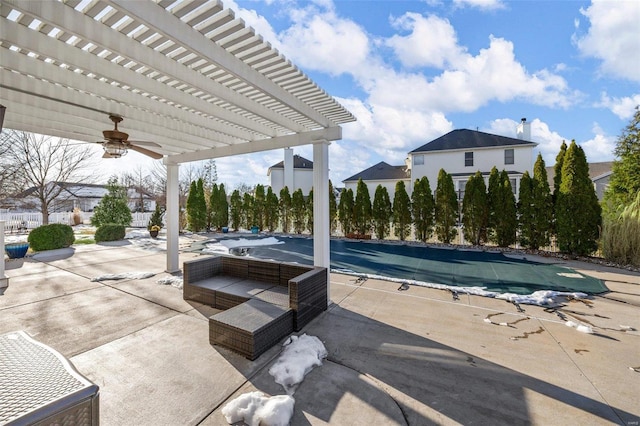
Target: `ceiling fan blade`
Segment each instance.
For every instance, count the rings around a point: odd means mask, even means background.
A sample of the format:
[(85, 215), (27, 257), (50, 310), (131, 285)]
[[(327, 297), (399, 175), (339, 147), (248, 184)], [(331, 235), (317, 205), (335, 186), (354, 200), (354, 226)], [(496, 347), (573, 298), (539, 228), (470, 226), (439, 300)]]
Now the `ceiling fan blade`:
[(127, 148), (135, 151), (155, 159), (162, 159), (163, 155), (147, 149), (128, 143)]
[(160, 147), (162, 146), (154, 142), (146, 141), (130, 140), (125, 141), (129, 144), (141, 145), (146, 146)]

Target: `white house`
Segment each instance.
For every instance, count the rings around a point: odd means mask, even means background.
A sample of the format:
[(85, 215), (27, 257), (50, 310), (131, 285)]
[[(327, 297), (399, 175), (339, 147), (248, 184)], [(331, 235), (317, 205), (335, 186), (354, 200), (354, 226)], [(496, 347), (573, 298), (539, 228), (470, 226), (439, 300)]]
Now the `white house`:
[(355, 198), (358, 180), (361, 179), (366, 183), (370, 194), (370, 200), (373, 202), (377, 186), (380, 185), (387, 189), (390, 199), (393, 202), (395, 191), (395, 187), (398, 181), (404, 181), (406, 187), (408, 192), (411, 178), (410, 172), (407, 166), (392, 166), (385, 162), (381, 162), (373, 166), (344, 180), (345, 189), (352, 189)]
[(386, 187), (392, 200), (395, 192), (395, 183), (404, 179), (408, 195), (411, 195), (415, 180), (427, 176), (432, 192), (436, 189), (438, 173), (442, 168), (452, 176), (455, 188), (460, 198), (464, 196), (464, 188), (470, 176), (479, 171), (484, 175), (487, 183), (490, 171), (494, 166), (500, 171), (505, 170), (509, 174), (513, 190), (517, 197), (522, 175), (528, 170), (531, 175), (534, 162), (533, 148), (538, 145), (530, 140), (530, 124), (523, 118), (516, 130), (517, 138), (506, 137), (473, 130), (461, 129), (454, 130), (410, 152), (404, 166), (393, 166), (382, 162), (351, 177), (344, 181), (346, 188), (351, 188), (355, 191), (358, 179), (362, 178), (368, 186), (372, 200), (378, 183)]
[[(47, 184), (47, 192), (51, 193), (55, 191), (60, 191), (59, 195), (50, 203), (49, 210), (51, 213), (58, 212), (73, 211), (75, 207), (86, 212), (93, 211), (103, 197), (109, 192), (107, 185), (63, 182), (51, 182)], [(27, 211), (38, 210), (40, 202), (35, 194), (37, 187), (32, 187), (10, 199), (3, 200), (0, 204), (5, 208), (10, 208), (16, 211)], [(128, 188), (127, 191), (129, 202), (129, 208), (133, 211), (140, 211), (142, 204), (144, 211), (154, 211), (156, 203), (154, 197), (149, 193), (143, 190), (140, 191), (134, 188)]]
[(303, 195), (308, 195), (313, 186), (313, 162), (298, 155), (294, 155), (292, 149), (287, 148), (285, 151), (285, 159), (269, 168), (267, 174), (270, 178), (271, 187), (274, 193), (279, 196), (281, 190), (286, 186), (291, 194), (298, 189), (302, 190)]
[(519, 138), (512, 138), (476, 131), (464, 129), (454, 130), (414, 150), (409, 153), (412, 182), (424, 176), (428, 178), (432, 191), (436, 188), (439, 170), (443, 169), (452, 176), (455, 188), (461, 197), (469, 177), (479, 171), (488, 178), (490, 170), (495, 166), (499, 171), (506, 170), (510, 177), (514, 193), (518, 194), (520, 179), (526, 170), (531, 175), (534, 161), (533, 148), (538, 145), (528, 139), (530, 134), (529, 125), (524, 118), (519, 126), (518, 133)]

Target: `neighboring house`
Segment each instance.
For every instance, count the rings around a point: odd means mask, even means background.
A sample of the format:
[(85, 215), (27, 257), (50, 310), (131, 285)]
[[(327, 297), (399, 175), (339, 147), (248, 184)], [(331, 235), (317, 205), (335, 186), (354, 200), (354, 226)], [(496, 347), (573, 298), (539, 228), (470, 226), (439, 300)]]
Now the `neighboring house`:
[[(108, 192), (107, 185), (60, 182), (52, 182), (47, 185), (54, 185), (62, 188), (59, 195), (49, 206), (49, 213), (72, 211), (76, 208), (86, 212), (91, 212), (100, 201)], [(15, 211), (23, 211), (38, 210), (39, 202), (35, 194), (38, 188), (32, 187), (10, 199), (4, 200), (3, 204), (3, 208), (9, 208)], [(140, 211), (140, 204), (142, 203), (144, 211), (151, 211), (155, 209), (155, 199), (151, 194), (145, 191), (139, 191), (133, 188), (128, 189), (129, 206), (132, 211)]]
[[(533, 149), (538, 145), (530, 140), (530, 124), (523, 118), (517, 129), (517, 138), (506, 137), (473, 130), (461, 129), (454, 130), (410, 152), (407, 159), (407, 166), (388, 166), (381, 169), (389, 172), (394, 168), (398, 170), (406, 169), (407, 177), (398, 176), (392, 181), (386, 182), (387, 187), (395, 187), (395, 182), (401, 179), (407, 182), (407, 192), (411, 196), (414, 180), (427, 176), (432, 192), (436, 189), (439, 171), (443, 169), (452, 176), (455, 188), (460, 198), (464, 197), (464, 189), (469, 177), (480, 171), (484, 177), (487, 184), (490, 171), (495, 166), (499, 171), (506, 170), (510, 177), (513, 190), (517, 197), (520, 184), (520, 180), (525, 171), (532, 172), (534, 158)], [(381, 179), (369, 179), (376, 176), (376, 165), (344, 181), (346, 187), (348, 181), (361, 177), (373, 192)], [(389, 197), (393, 198), (392, 190)]]
[[(589, 163), (589, 175), (592, 181), (599, 201), (602, 201), (605, 192), (608, 187), (610, 178), (612, 172), (613, 162), (603, 162)], [(555, 190), (553, 181), (555, 173), (554, 166), (546, 167), (548, 180), (551, 191)]]
[(303, 195), (308, 195), (313, 186), (313, 162), (298, 155), (293, 155), (292, 149), (285, 149), (285, 160), (278, 163), (270, 167), (267, 174), (270, 178), (270, 184), (273, 191), (279, 198), (281, 189), (287, 186), (291, 195), (298, 189), (302, 190)]
[(405, 182), (405, 186), (409, 192), (411, 176), (407, 166), (392, 166), (385, 162), (381, 162), (359, 173), (354, 175), (343, 181), (345, 185), (345, 189), (352, 189), (355, 198), (357, 190), (358, 179), (362, 179), (367, 185), (370, 195), (370, 199), (372, 203), (374, 199), (377, 186), (381, 185), (386, 188), (392, 203), (395, 193), (395, 185), (401, 180)]

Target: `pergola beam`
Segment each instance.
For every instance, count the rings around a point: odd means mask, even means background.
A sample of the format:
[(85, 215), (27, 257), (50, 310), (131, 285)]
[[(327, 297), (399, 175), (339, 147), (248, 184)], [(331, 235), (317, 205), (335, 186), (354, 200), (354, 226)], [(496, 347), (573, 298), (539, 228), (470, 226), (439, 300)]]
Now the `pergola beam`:
[(240, 144), (174, 155), (169, 156), (166, 161), (176, 164), (213, 158), (218, 158), (284, 148), (312, 144), (320, 140), (331, 141), (342, 139), (342, 131), (341, 127), (337, 126), (313, 131), (254, 141), (250, 144)]

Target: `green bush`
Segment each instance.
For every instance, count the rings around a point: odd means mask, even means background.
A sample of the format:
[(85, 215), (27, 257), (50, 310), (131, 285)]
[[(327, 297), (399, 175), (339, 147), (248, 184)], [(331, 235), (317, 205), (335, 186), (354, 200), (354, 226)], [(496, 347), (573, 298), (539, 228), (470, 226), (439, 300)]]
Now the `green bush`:
[(35, 251), (40, 251), (57, 249), (71, 246), (75, 240), (73, 230), (70, 225), (58, 224), (50, 224), (41, 226), (32, 230), (28, 237), (28, 241), (32, 250)]
[(105, 224), (97, 228), (95, 235), (95, 240), (97, 243), (101, 242), (110, 241), (114, 241), (123, 240), (126, 234), (124, 225), (114, 224)]

